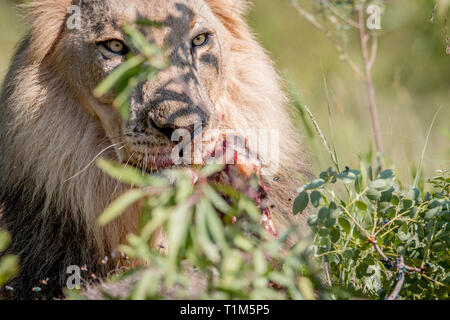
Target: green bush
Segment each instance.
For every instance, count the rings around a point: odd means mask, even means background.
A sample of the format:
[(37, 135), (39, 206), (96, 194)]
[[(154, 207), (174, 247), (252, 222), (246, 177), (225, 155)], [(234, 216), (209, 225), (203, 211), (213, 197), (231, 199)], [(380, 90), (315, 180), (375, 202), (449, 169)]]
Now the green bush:
[(428, 181), (432, 191), (425, 193), (417, 188), (413, 188), (405, 192), (398, 187), (392, 170), (386, 170), (379, 173), (373, 171), (371, 167), (366, 167), (360, 171), (348, 169), (340, 173), (330, 168), (320, 174), (320, 178), (300, 188), (297, 205), (303, 208), (309, 202), (318, 210), (317, 214), (311, 215), (308, 221), (315, 234), (314, 244), (316, 256), (324, 261), (326, 266), (325, 270), (331, 285), (337, 284), (349, 289), (361, 291), (373, 299), (394, 299), (398, 297), (405, 299), (448, 299), (450, 282), (449, 256), (450, 232), (450, 201), (449, 197), (450, 179), (448, 171), (441, 171), (440, 175)]

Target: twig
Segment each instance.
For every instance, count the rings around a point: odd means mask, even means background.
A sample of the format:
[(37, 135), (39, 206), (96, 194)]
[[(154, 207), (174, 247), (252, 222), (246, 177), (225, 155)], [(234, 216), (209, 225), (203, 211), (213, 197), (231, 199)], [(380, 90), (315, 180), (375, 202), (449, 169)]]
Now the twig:
[[(344, 211), (344, 212), (360, 230), (366, 237), (369, 241), (373, 238), (369, 234), (361, 225), (356, 219), (356, 218), (352, 216), (348, 209), (350, 207), (357, 201), (358, 201), (361, 196), (366, 192), (368, 188), (366, 188), (363, 192), (358, 195), (354, 200), (345, 207), (341, 206)], [(329, 191), (325, 188), (324, 190), (337, 202), (339, 202), (339, 201), (334, 194)]]
[(338, 9), (332, 4), (327, 0), (319, 0), (319, 1), (337, 16), (342, 20), (351, 26), (355, 28), (359, 28), (359, 27), (358, 23), (347, 17)]
[[(405, 273), (398, 265), (397, 268), (399, 273), (398, 278), (398, 280), (395, 287), (394, 288), (393, 292), (387, 297), (387, 300), (396, 300), (403, 286), (405, 278)], [(400, 256), (400, 264), (403, 264), (404, 260), (403, 256)]]
[(369, 240), (377, 252), (382, 258), (384, 260), (389, 260), (377, 243), (375, 239), (373, 239), (373, 238)]
[(408, 210), (398, 215), (392, 219), (387, 223), (382, 226), (374, 233), (373, 237), (375, 237), (384, 229), (391, 224), (396, 221), (400, 218), (409, 213), (410, 213), (411, 210)]
[[(403, 286), (405, 280), (405, 276), (406, 272), (417, 272), (422, 274), (425, 269), (424, 267), (418, 268), (409, 266), (404, 263), (404, 258), (401, 254), (398, 259), (398, 263), (394, 266), (397, 270), (398, 274), (398, 280), (392, 292), (386, 299), (389, 300), (396, 300)], [(388, 262), (389, 260), (382, 250), (374, 238), (369, 240), (377, 252), (382, 258), (383, 262)]]
[[(371, 75), (371, 69), (373, 65), (375, 57), (375, 52), (372, 52), (371, 58), (369, 57), (367, 45), (368, 41), (370, 38), (369, 34), (367, 34), (364, 23), (364, 18), (363, 5), (361, 4), (357, 7), (358, 15), (359, 30), (360, 36), (361, 48), (365, 72), (365, 81), (369, 99), (369, 105), (372, 121), (373, 126), (376, 145), (378, 153), (381, 154), (383, 153), (383, 146), (380, 132), (380, 128), (379, 121), (377, 113), (377, 108), (375, 96), (375, 91)], [(372, 37), (372, 49), (373, 51), (377, 49), (376, 41), (374, 37)], [(382, 159), (380, 159), (380, 167), (382, 171), (384, 169), (384, 165)]]
[[(421, 268), (412, 267), (406, 264), (405, 265), (403, 256), (400, 256), (400, 261), (394, 266), (398, 269), (403, 269), (410, 272), (417, 272), (421, 273), (425, 269)], [(378, 244), (375, 239), (371, 238), (369, 241), (373, 246), (377, 252), (381, 257), (384, 261), (388, 261), (389, 259), (384, 253), (380, 246)]]
[(314, 26), (325, 34), (330, 40), (333, 44), (340, 55), (340, 58), (348, 63), (348, 64), (360, 79), (366, 78), (358, 66), (344, 50), (337, 40), (335, 38), (332, 33), (323, 26), (315, 19), (313, 15), (308, 12), (300, 7), (295, 0), (291, 0), (292, 6), (296, 9), (298, 13)]
[(324, 262), (324, 268), (326, 276), (327, 282), (328, 280), (328, 284), (331, 288), (332, 284), (332, 283), (329, 272), (329, 266), (327, 262)]
[(369, 69), (371, 70), (376, 59), (378, 46), (378, 38), (376, 34), (373, 34), (372, 37), (372, 43), (371, 54), (369, 62)]
[(329, 34), (329, 31), (324, 27), (315, 19), (313, 15), (308, 12), (300, 7), (297, 2), (296, 0), (291, 0), (291, 3), (293, 7), (297, 10), (297, 12), (310, 22), (313, 25), (320, 30), (326, 34)]

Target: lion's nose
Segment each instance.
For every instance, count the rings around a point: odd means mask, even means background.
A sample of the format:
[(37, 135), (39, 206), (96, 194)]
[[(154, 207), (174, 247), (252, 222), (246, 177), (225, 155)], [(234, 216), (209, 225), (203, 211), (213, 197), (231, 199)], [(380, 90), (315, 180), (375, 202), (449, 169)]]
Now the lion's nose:
[(170, 139), (172, 139), (173, 133), (178, 130), (183, 130), (188, 131), (192, 138), (196, 134), (201, 130), (207, 125), (207, 118), (206, 114), (202, 112), (201, 114), (196, 113), (175, 115), (169, 116), (168, 118), (162, 119), (160, 117), (155, 119), (149, 118), (150, 125), (158, 130), (163, 134)]

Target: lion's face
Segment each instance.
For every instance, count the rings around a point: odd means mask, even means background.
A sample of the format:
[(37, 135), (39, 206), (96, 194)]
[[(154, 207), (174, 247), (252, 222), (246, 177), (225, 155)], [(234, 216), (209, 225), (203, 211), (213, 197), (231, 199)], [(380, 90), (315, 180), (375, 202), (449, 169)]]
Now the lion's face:
[[(99, 118), (107, 134), (113, 143), (118, 143), (117, 149), (120, 160), (151, 170), (171, 165), (171, 154), (174, 144), (171, 140), (172, 131), (182, 128), (192, 132), (195, 124), (200, 122), (205, 126), (211, 125), (212, 119), (216, 116), (214, 111), (215, 101), (224, 85), (223, 81), (227, 63), (228, 47), (226, 29), (203, 0), (125, 0), (89, 1), (81, 0), (78, 4), (81, 9), (81, 30), (64, 30), (62, 39), (59, 43), (61, 54), (60, 58), (66, 66), (63, 70), (65, 79), (71, 83), (83, 105), (92, 113)], [(130, 118), (125, 124), (113, 107), (114, 93), (110, 93), (101, 97), (95, 97), (93, 92), (99, 83), (124, 61), (128, 52), (134, 50), (127, 41), (122, 29), (125, 24), (132, 23), (139, 18), (162, 23), (162, 27), (137, 26), (150, 43), (166, 47), (170, 66), (159, 73), (154, 80), (141, 83), (131, 95)]]

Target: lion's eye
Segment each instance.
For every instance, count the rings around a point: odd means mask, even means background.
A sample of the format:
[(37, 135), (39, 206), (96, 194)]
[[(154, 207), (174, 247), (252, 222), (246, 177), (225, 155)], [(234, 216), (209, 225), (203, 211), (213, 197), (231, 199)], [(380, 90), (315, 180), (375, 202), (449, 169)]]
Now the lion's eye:
[(207, 33), (204, 33), (200, 34), (194, 38), (193, 37), (192, 43), (193, 47), (199, 47), (203, 46), (207, 44), (209, 40), (209, 34)]
[(116, 54), (124, 55), (125, 54), (128, 52), (128, 48), (127, 47), (122, 41), (118, 40), (108, 40), (110, 41), (105, 41), (103, 44), (104, 47), (110, 51)]

